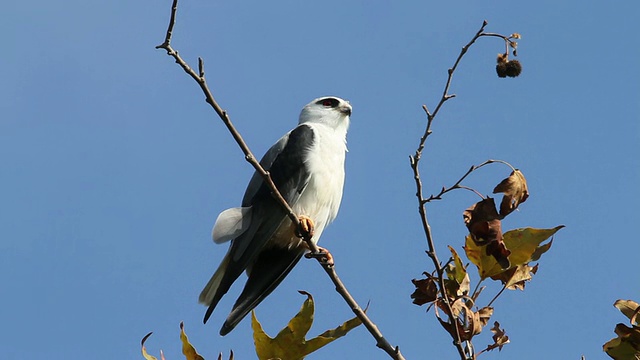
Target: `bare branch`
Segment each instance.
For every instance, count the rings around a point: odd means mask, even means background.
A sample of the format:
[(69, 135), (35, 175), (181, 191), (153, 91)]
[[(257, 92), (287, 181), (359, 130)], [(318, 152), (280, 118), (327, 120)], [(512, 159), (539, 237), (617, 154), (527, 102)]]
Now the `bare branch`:
[[(171, 45), (171, 39), (176, 18), (178, 0), (173, 0), (169, 25), (166, 34), (165, 41), (160, 45), (156, 46), (157, 49), (164, 49), (186, 73), (196, 81), (205, 95), (206, 102), (211, 106), (223, 122), (245, 155), (245, 160), (250, 163), (261, 176), (270, 189), (272, 194), (285, 210), (287, 215), (300, 231), (301, 228), (299, 218), (279, 192), (270, 175), (260, 164), (242, 137), (233, 124), (228, 114), (217, 102), (207, 84), (205, 77), (204, 62), (202, 58), (198, 58), (198, 69), (197, 73), (182, 59), (178, 53)], [(362, 322), (376, 340), (376, 345), (383, 350), (393, 359), (405, 360), (398, 347), (393, 347), (386, 339), (350, 294), (336, 273), (334, 265), (328, 263), (317, 245), (312, 242), (308, 232), (299, 231), (310, 250), (312, 257), (316, 258), (336, 286), (336, 290), (343, 298), (355, 314)]]
[(444, 280), (444, 268), (440, 263), (436, 252), (433, 238), (427, 216), (426, 204), (434, 200), (440, 200), (444, 194), (455, 189), (467, 189), (475, 192), (482, 197), (482, 195), (474, 190), (461, 185), (462, 181), (468, 177), (472, 172), (488, 164), (495, 162), (507, 163), (500, 160), (488, 160), (477, 166), (472, 166), (455, 184), (448, 188), (443, 187), (440, 192), (425, 199), (423, 195), (423, 186), (419, 166), (427, 138), (432, 134), (431, 128), (434, 120), (444, 103), (456, 95), (449, 93), (454, 73), (464, 56), (472, 45), (481, 37), (485, 36), (501, 38), (505, 41), (508, 53), (509, 47), (515, 48), (517, 44), (511, 40), (519, 38), (519, 34), (514, 34), (508, 37), (498, 34), (483, 32), (488, 24), (485, 20), (480, 28), (473, 37), (461, 50), (452, 67), (447, 70), (448, 76), (440, 99), (432, 112), (425, 104), (422, 107), (427, 117), (427, 123), (414, 155), (410, 156), (410, 165), (413, 171), (413, 175), (416, 186), (416, 195), (419, 207), (419, 212), (428, 247), (427, 253), (433, 262), (438, 278), (439, 289), (451, 329), (453, 329), (453, 342), (462, 360), (473, 359), (472, 344), (467, 344), (466, 349), (461, 339), (460, 332), (457, 325), (457, 319), (453, 314), (452, 305), (446, 291)]
[[(423, 187), (419, 167), (419, 162), (424, 149), (426, 140), (432, 132), (431, 128), (433, 121), (444, 103), (455, 95), (448, 94), (452, 79), (455, 71), (462, 58), (472, 44), (479, 38), (487, 24), (485, 20), (481, 27), (472, 39), (463, 47), (454, 64), (448, 71), (448, 77), (440, 100), (433, 112), (428, 111), (426, 105), (423, 105), (423, 109), (427, 115), (427, 125), (415, 153), (410, 162), (414, 174), (414, 178), (416, 185), (420, 216), (427, 241), (428, 249), (427, 253), (432, 260), (437, 273), (440, 291), (451, 326), (454, 330), (453, 342), (459, 354), (461, 359), (469, 359), (462, 344), (459, 330), (454, 316), (452, 307), (446, 292), (444, 281), (444, 270), (439, 261), (435, 248), (430, 226), (427, 218), (426, 205), (427, 200), (423, 196)], [(473, 171), (473, 167), (462, 177), (461, 181)], [(440, 196), (448, 191), (444, 188)], [(453, 186), (459, 186), (459, 182), (457, 184)]]
[(480, 193), (474, 189), (461, 185), (462, 181), (463, 181), (473, 172), (487, 165), (494, 163), (501, 163), (506, 165), (510, 167), (512, 171), (516, 170), (512, 165), (507, 162), (503, 160), (490, 159), (480, 164), (472, 166), (456, 183), (449, 187), (443, 187), (439, 193), (430, 195), (429, 198), (423, 199), (423, 204), (436, 200), (441, 200), (443, 195), (453, 190), (460, 189), (464, 189), (469, 190), (475, 193), (482, 198), (484, 198), (483, 194)]

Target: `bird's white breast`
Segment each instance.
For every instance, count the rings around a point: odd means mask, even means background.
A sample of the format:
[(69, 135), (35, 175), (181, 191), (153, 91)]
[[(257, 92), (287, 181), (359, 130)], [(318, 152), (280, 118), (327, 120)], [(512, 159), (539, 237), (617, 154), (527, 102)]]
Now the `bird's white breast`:
[(317, 242), (326, 225), (335, 219), (341, 202), (345, 175), (344, 169), (346, 148), (345, 137), (347, 132), (334, 129), (325, 125), (316, 123), (310, 123), (315, 135), (315, 140), (307, 155), (306, 163), (311, 174), (310, 181), (293, 208), (297, 214), (309, 216), (315, 223), (315, 233), (313, 240)]

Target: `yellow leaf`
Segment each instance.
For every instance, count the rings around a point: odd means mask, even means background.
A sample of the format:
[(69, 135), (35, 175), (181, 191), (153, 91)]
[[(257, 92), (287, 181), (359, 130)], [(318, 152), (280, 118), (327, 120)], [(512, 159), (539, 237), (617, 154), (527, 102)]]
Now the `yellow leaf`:
[(141, 343), (142, 349), (142, 353), (143, 357), (147, 360), (157, 360), (157, 358), (147, 353), (145, 345), (144, 345), (146, 341), (152, 334), (152, 332), (150, 332), (142, 339)]
[(565, 225), (561, 225), (551, 229), (541, 229), (527, 228), (512, 230), (504, 234), (504, 241), (508, 249), (512, 252), (510, 256), (510, 260), (513, 266), (524, 264), (534, 260), (533, 255), (537, 254), (536, 261), (540, 256), (541, 254), (538, 249), (545, 247), (539, 245), (552, 236)]
[(466, 238), (464, 249), (470, 261), (477, 266), (480, 277), (484, 279), (500, 274), (514, 267), (526, 264), (537, 259), (550, 248), (550, 244), (539, 245), (565, 226), (561, 225), (551, 229), (543, 229), (527, 228), (512, 230), (504, 233), (503, 240), (506, 247), (511, 253), (509, 256), (510, 265), (509, 269), (503, 269), (493, 256), (486, 255), (485, 246), (480, 246), (475, 243), (469, 234)]
[(180, 337), (182, 344), (182, 351), (185, 356), (187, 360), (204, 360), (204, 358), (200, 355), (189, 341), (187, 336), (184, 330), (184, 325), (181, 321), (180, 326), (181, 332)]
[(448, 249), (452, 252), (453, 263), (448, 265), (445, 270), (447, 274), (448, 279), (445, 280), (445, 284), (448, 294), (455, 298), (467, 294), (470, 290), (470, 279), (461, 259), (455, 250), (450, 245)]
[(620, 323), (615, 326), (615, 333), (619, 336), (609, 341), (603, 345), (603, 350), (611, 357), (617, 360), (637, 359), (640, 358), (640, 329), (636, 327), (629, 327)]
[(507, 289), (513, 290), (517, 289), (524, 290), (526, 282), (531, 280), (533, 275), (537, 272), (538, 264), (532, 267), (527, 264), (522, 264), (524, 265), (519, 265), (501, 273), (491, 277), (494, 280), (500, 280), (504, 284)]
[(344, 323), (337, 328), (325, 332), (314, 339), (306, 340), (305, 337), (313, 322), (314, 310), (314, 303), (311, 295), (301, 291), (300, 293), (306, 295), (307, 299), (303, 304), (299, 312), (292, 318), (287, 326), (279, 332), (275, 338), (270, 338), (264, 331), (254, 312), (252, 312), (252, 327), (254, 334), (254, 341), (257, 355), (260, 360), (274, 359), (280, 359), (295, 360), (302, 359), (307, 355), (342, 336), (346, 335), (350, 330), (361, 324), (360, 319), (354, 318)]
[(609, 341), (603, 345), (603, 350), (612, 358), (616, 360), (627, 360), (636, 359), (640, 356), (640, 352), (633, 348), (633, 346), (628, 342), (624, 341), (620, 338), (614, 338)]

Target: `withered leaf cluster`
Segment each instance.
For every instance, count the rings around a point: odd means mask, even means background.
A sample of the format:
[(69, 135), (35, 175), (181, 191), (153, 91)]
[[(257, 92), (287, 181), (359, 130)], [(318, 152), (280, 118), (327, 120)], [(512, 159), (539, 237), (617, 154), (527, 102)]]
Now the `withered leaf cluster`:
[[(471, 340), (476, 335), (480, 334), (484, 326), (486, 326), (493, 313), (493, 307), (484, 307), (476, 311), (472, 310), (462, 298), (452, 304), (452, 308), (456, 326), (460, 335), (460, 340), (467, 341)], [(438, 319), (443, 328), (455, 338), (455, 331), (451, 323), (442, 319), (438, 315)], [(438, 308), (444, 309), (443, 301), (438, 301)]]
[[(538, 264), (530, 265), (550, 249), (553, 240), (547, 242), (563, 225), (548, 229), (524, 228), (502, 232), (502, 220), (518, 208), (529, 196), (527, 182), (521, 171), (513, 170), (511, 174), (493, 189), (493, 193), (504, 193), (498, 209), (494, 198), (488, 197), (474, 204), (464, 211), (463, 218), (469, 233), (466, 237), (464, 248), (466, 256), (477, 268), (481, 280), (489, 278), (502, 283), (505, 289), (516, 290), (524, 290), (526, 284), (538, 270)], [(421, 305), (429, 304), (429, 308), (434, 307), (436, 316), (443, 327), (454, 339), (458, 338), (462, 341), (471, 341), (489, 322), (494, 309), (489, 306), (482, 307), (476, 304), (484, 286), (471, 293), (470, 279), (465, 265), (453, 247), (449, 246), (451, 258), (443, 267), (442, 279), (432, 273), (424, 273), (425, 278), (412, 280), (416, 290), (411, 295), (414, 304)], [(494, 343), (487, 346), (486, 351), (502, 348), (510, 340), (496, 321), (492, 330)]]
[(613, 305), (620, 310), (629, 320), (630, 326), (620, 323), (616, 324), (614, 331), (618, 337), (612, 339), (603, 345), (603, 350), (612, 358), (616, 360), (636, 359), (640, 358), (640, 304), (632, 300), (617, 300)]
[[(447, 332), (455, 339), (457, 330), (461, 340), (471, 340), (475, 335), (480, 334), (484, 326), (486, 326), (493, 312), (493, 308), (488, 306), (478, 309), (475, 305), (475, 297), (469, 297), (470, 282), (467, 270), (455, 249), (449, 246), (452, 256), (452, 260), (445, 268), (446, 276), (444, 280), (444, 292), (453, 312), (450, 317), (446, 302), (439, 292), (438, 278), (428, 273), (424, 273), (426, 279), (412, 279), (413, 284), (416, 288), (411, 296), (414, 304), (421, 305), (434, 303), (436, 316)], [(443, 319), (440, 315), (439, 308), (449, 317), (448, 321)]]
[(485, 250), (487, 255), (493, 256), (504, 270), (510, 267), (509, 255), (512, 253), (504, 244), (501, 226), (501, 220), (515, 210), (522, 203), (527, 199), (529, 195), (526, 180), (523, 174), (518, 170), (514, 170), (509, 177), (503, 180), (494, 188), (493, 193), (504, 193), (500, 206), (500, 211), (498, 212), (493, 198), (488, 197), (474, 204), (463, 212), (463, 218), (473, 240), (479, 246), (486, 246)]

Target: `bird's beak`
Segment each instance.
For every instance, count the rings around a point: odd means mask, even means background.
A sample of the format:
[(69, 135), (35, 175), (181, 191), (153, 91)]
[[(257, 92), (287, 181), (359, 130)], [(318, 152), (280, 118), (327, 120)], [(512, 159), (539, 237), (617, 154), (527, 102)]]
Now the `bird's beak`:
[(348, 115), (346, 116), (351, 116), (352, 112), (352, 108), (351, 106), (348, 102), (344, 104), (343, 104), (339, 107), (339, 111), (342, 113)]

